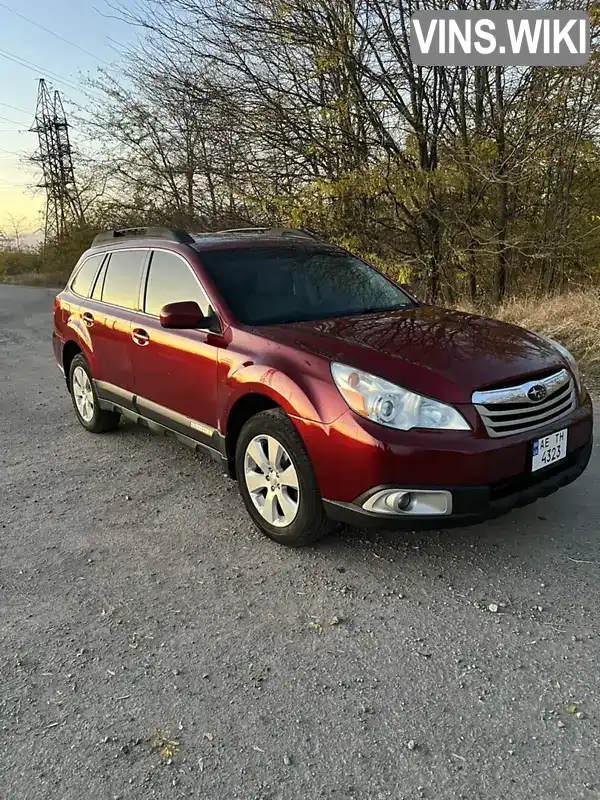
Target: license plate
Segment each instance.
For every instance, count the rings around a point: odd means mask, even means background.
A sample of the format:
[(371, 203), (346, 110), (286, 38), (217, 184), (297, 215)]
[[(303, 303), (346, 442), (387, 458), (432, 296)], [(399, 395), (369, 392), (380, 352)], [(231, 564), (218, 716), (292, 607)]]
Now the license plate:
[(547, 436), (533, 441), (532, 456), (532, 472), (539, 470), (565, 458), (567, 454), (567, 445), (568, 429), (564, 429)]

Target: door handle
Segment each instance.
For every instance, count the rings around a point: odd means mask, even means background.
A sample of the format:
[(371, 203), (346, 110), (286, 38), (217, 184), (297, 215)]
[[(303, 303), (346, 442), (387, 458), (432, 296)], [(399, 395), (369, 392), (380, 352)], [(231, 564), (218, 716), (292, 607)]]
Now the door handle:
[(82, 316), (83, 321), (86, 326), (88, 327), (92, 327), (94, 323), (94, 318), (92, 314), (88, 312), (85, 312)]
[(150, 340), (149, 334), (143, 329), (139, 328), (135, 328), (132, 332), (132, 336), (133, 340), (137, 345), (141, 346), (145, 346), (149, 344)]

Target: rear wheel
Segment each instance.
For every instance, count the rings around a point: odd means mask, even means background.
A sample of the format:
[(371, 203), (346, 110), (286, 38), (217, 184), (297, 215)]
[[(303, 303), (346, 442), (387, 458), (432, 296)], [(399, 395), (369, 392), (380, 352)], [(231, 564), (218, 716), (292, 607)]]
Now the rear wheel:
[(236, 449), (236, 471), (243, 500), (250, 515), (258, 528), (273, 540), (291, 546), (302, 546), (312, 543), (329, 533), (333, 526), (326, 517), (312, 466), (301, 438), (291, 421), (281, 409), (271, 409), (257, 414), (246, 422), (238, 438)]
[(105, 432), (117, 428), (120, 420), (120, 414), (111, 411), (103, 410), (100, 406), (87, 361), (82, 354), (78, 354), (72, 360), (69, 372), (69, 386), (74, 408), (80, 424), (87, 430), (94, 433)]

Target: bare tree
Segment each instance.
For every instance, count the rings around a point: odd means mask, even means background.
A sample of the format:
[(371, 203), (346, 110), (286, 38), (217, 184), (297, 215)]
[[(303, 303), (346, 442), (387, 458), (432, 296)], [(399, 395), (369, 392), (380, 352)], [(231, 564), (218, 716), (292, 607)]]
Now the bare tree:
[(578, 69), (417, 67), (410, 57), (410, 15), (422, 8), (505, 8), (508, 0), (407, 0), (139, 0), (120, 9), (120, 14), (141, 29), (141, 43), (126, 54), (123, 73), (104, 73), (93, 85), (105, 97), (93, 111), (92, 134), (102, 147), (94, 175), (106, 182), (101, 212), (207, 228), (226, 222), (306, 223), (386, 266), (396, 276), (407, 273), (429, 298), (453, 301), (461, 294), (499, 301), (518, 287), (550, 292), (595, 264), (594, 248), (598, 246), (599, 151), (597, 56)]

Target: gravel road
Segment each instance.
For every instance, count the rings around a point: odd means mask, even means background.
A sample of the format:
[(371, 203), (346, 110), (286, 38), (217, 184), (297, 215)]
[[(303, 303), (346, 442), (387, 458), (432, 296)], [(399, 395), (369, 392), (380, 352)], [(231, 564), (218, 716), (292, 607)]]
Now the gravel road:
[(251, 527), (234, 485), (211, 460), (129, 423), (113, 434), (93, 437), (78, 426), (50, 347), (52, 290), (0, 285), (0, 744), (0, 795), (10, 799), (87, 800), (204, 798), (210, 800), (366, 800), (419, 798), (485, 800), (600, 798), (599, 589), (600, 460), (597, 453), (580, 481), (536, 505), (480, 527), (405, 535), (345, 532), (313, 549), (288, 550), (269, 541)]

